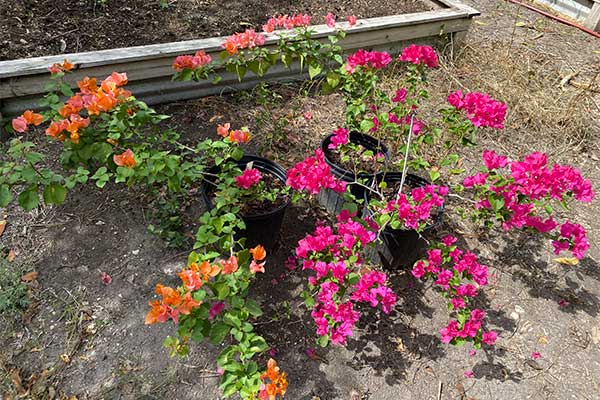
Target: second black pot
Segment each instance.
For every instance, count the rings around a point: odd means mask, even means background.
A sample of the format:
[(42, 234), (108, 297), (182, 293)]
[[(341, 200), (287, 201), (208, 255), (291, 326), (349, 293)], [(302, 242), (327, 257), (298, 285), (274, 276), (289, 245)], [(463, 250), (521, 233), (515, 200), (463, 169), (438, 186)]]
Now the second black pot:
[[(415, 230), (403, 229), (394, 229), (387, 226), (382, 233), (383, 246), (379, 246), (372, 258), (379, 258), (379, 262), (384, 266), (390, 269), (399, 269), (412, 267), (413, 263), (424, 256), (427, 247), (427, 243), (423, 237)], [(407, 174), (405, 178), (404, 184), (411, 188), (423, 187), (431, 183), (425, 179), (413, 174)], [(433, 221), (424, 229), (424, 233), (428, 233), (440, 226), (443, 216), (444, 208), (443, 205), (433, 217)], [(401, 182), (402, 174), (395, 172), (391, 172), (384, 175), (378, 175), (376, 178), (379, 183), (382, 180), (389, 184)], [(364, 197), (366, 205), (369, 200), (369, 196), (366, 191)], [(365, 208), (367, 215), (370, 215), (369, 211)]]

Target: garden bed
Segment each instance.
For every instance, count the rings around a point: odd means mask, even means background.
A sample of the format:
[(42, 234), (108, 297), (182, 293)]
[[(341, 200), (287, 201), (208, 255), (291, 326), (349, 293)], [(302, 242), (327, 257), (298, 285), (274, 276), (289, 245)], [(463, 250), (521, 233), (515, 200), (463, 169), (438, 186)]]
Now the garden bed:
[(332, 12), (343, 18), (349, 15), (354, 15), (361, 19), (366, 18), (429, 11), (440, 8), (435, 2), (428, 0), (380, 0), (376, 2), (363, 0), (350, 2), (341, 0), (266, 1), (258, 0), (247, 1), (135, 0), (125, 2), (114, 0), (38, 1), (4, 0), (0, 13), (0, 30), (8, 34), (0, 40), (0, 61), (13, 59), (92, 51), (231, 35), (235, 32), (249, 28), (259, 29), (268, 18), (277, 14), (310, 13), (321, 18), (328, 12)]

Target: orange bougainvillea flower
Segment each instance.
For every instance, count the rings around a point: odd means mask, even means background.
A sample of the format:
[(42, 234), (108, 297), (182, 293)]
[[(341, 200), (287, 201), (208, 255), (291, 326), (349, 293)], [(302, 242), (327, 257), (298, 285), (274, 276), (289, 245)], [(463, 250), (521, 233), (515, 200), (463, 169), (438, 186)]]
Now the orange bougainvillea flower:
[(187, 292), (183, 298), (182, 304), (178, 307), (177, 306), (177, 311), (181, 314), (185, 315), (189, 315), (192, 310), (197, 307), (201, 305), (201, 301), (195, 301), (192, 297), (191, 292)]
[(200, 273), (202, 273), (204, 281), (208, 281), (210, 277), (213, 277), (217, 275), (221, 270), (220, 266), (216, 265), (211, 265), (208, 261), (204, 261), (200, 266), (197, 266)]
[(265, 248), (261, 245), (257, 245), (256, 247), (249, 250), (249, 251), (252, 255), (254, 260), (257, 261), (263, 260), (266, 256), (266, 252)]
[(251, 136), (247, 130), (234, 130), (229, 133), (229, 138), (231, 142), (240, 143), (245, 143), (249, 141)]
[(28, 125), (33, 125), (38, 126), (43, 122), (44, 118), (41, 114), (34, 113), (34, 112), (30, 110), (26, 110), (22, 115), (25, 120), (26, 120)]
[(165, 305), (176, 307), (181, 304), (182, 300), (180, 293), (176, 290), (170, 287), (165, 286), (161, 284), (157, 284), (155, 288), (156, 293), (161, 296)]
[(155, 302), (149, 302), (151, 309), (146, 316), (145, 320), (145, 324), (154, 324), (158, 322), (166, 322), (169, 318), (169, 313), (170, 309), (158, 300), (153, 301)]
[(77, 82), (77, 84), (82, 94), (92, 94), (96, 93), (98, 89), (97, 85), (97, 81), (96, 78), (94, 78), (84, 77), (84, 79), (80, 81)]
[[(277, 395), (284, 396), (288, 386), (287, 375), (285, 372), (281, 372), (274, 359), (269, 359), (267, 366), (267, 371), (260, 376), (260, 378), (263, 382), (259, 394), (259, 399), (264, 400), (276, 400)], [(265, 381), (267, 378), (270, 382)]]
[(55, 74), (61, 72), (67, 72), (71, 71), (74, 67), (75, 65), (70, 62), (66, 59), (65, 58), (62, 64), (56, 63), (49, 67), (48, 70), (53, 74)]
[(58, 121), (53, 121), (46, 130), (46, 134), (55, 138), (62, 141), (65, 140), (66, 137), (63, 132), (69, 127), (70, 122), (66, 119)]
[(115, 154), (113, 158), (114, 163), (118, 166), (130, 168), (134, 167), (136, 164), (133, 151), (131, 149), (127, 149), (126, 151), (119, 155)]
[(225, 137), (229, 136), (230, 126), (231, 126), (230, 123), (227, 123), (223, 125), (219, 124), (217, 127), (217, 134), (223, 137)]
[(225, 275), (233, 273), (237, 271), (238, 267), (238, 262), (237, 257), (233, 256), (232, 256), (227, 260), (221, 260), (220, 262), (223, 268), (222, 269), (222, 274)]
[(65, 58), (63, 62), (62, 67), (61, 65), (63, 71), (68, 72), (72, 70), (75, 66), (74, 64), (70, 62)]
[(199, 289), (203, 286), (203, 282), (202, 278), (198, 272), (191, 269), (185, 269), (178, 273), (178, 275), (181, 279), (185, 288), (189, 290), (195, 290)]

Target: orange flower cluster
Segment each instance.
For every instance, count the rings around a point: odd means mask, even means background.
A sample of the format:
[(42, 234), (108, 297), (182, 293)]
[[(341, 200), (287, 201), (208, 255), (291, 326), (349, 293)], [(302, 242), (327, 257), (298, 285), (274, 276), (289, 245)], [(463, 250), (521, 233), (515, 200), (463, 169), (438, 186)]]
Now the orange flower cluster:
[(52, 73), (50, 74), (55, 74), (61, 72), (67, 72), (71, 71), (74, 67), (75, 65), (71, 63), (66, 59), (65, 58), (63, 64), (56, 63), (49, 67), (48, 70)]
[(211, 265), (208, 261), (203, 261), (200, 265), (193, 263), (186, 269), (182, 270), (178, 275), (181, 279), (185, 288), (191, 291), (199, 289), (203, 286), (204, 282), (206, 282), (212, 277), (216, 276), (221, 270), (219, 266), (215, 265)]
[(227, 38), (225, 42), (222, 45), (229, 55), (233, 55), (237, 53), (241, 49), (252, 48), (264, 45), (265, 41), (265, 36), (259, 34), (252, 29), (246, 29), (245, 32), (237, 33)]
[(203, 51), (198, 51), (194, 56), (190, 55), (184, 55), (176, 57), (175, 61), (173, 62), (172, 66), (176, 71), (180, 72), (186, 69), (190, 69), (194, 70), (200, 67), (207, 65), (212, 61), (211, 56), (207, 54)]
[(31, 110), (27, 110), (20, 116), (12, 120), (12, 126), (15, 131), (22, 133), (27, 131), (30, 124), (36, 126), (40, 125), (43, 121), (44, 117), (40, 114), (35, 113)]
[(225, 138), (229, 138), (230, 141), (236, 143), (245, 143), (250, 140), (251, 136), (248, 130), (243, 128), (240, 130), (230, 130), (231, 124), (226, 122), (226, 124), (217, 126), (217, 134)]
[(58, 111), (64, 119), (52, 122), (50, 126), (46, 129), (46, 134), (63, 141), (68, 137), (71, 142), (78, 143), (80, 136), (80, 129), (87, 127), (90, 122), (89, 118), (83, 118), (79, 114), (84, 108), (87, 112), (88, 116), (95, 115), (112, 110), (116, 105), (124, 101), (131, 96), (131, 92), (121, 88), (129, 82), (125, 73), (113, 72), (111, 75), (102, 81), (99, 88), (97, 84), (96, 78), (85, 77), (82, 81), (77, 82), (80, 91), (71, 97)]
[(159, 322), (165, 322), (170, 318), (176, 323), (178, 323), (179, 314), (189, 315), (193, 309), (201, 305), (201, 301), (195, 301), (192, 297), (191, 292), (179, 290), (157, 284), (155, 291), (163, 298), (149, 303), (151, 307), (150, 312), (146, 315), (145, 324), (153, 324)]
[(254, 273), (260, 272), (264, 273), (265, 271), (264, 266), (266, 261), (261, 262), (263, 263), (258, 262), (266, 258), (266, 249), (261, 245), (259, 245), (254, 248), (249, 250), (253, 257), (249, 267), (251, 272)]
[(126, 151), (119, 155), (115, 154), (114, 156), (113, 154), (113, 160), (116, 165), (119, 166), (130, 168), (134, 167), (136, 164), (133, 151), (131, 149), (127, 149)]
[[(280, 370), (275, 360), (271, 358), (268, 360), (267, 367), (267, 371), (259, 376), (263, 382), (259, 394), (259, 400), (276, 400), (277, 395), (284, 396), (288, 386), (288, 383), (286, 379), (287, 375), (285, 372), (279, 372)], [(267, 377), (270, 382), (264, 382)]]

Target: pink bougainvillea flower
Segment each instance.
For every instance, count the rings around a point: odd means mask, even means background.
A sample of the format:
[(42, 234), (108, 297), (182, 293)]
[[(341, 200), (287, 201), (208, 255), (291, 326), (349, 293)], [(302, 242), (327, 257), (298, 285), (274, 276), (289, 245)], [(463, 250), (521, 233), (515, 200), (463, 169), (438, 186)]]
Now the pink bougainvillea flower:
[(493, 345), (496, 342), (497, 338), (497, 333), (492, 331), (488, 331), (490, 332), (484, 332), (482, 336), (482, 342), (489, 345)]
[(392, 99), (393, 102), (400, 103), (404, 103), (406, 98), (407, 93), (408, 93), (406, 89), (405, 88), (401, 88), (397, 90), (393, 98)]
[(474, 374), (473, 371), (469, 370), (465, 371), (464, 372), (464, 377), (469, 378), (474, 378)]
[(423, 64), (430, 68), (434, 68), (438, 66), (438, 58), (437, 54), (434, 49), (430, 46), (421, 46), (413, 44), (403, 49), (400, 57), (400, 61), (409, 62), (413, 64), (418, 65)]
[(248, 168), (243, 171), (242, 175), (236, 176), (236, 182), (237, 186), (244, 189), (248, 189), (258, 183), (262, 177), (262, 175), (258, 169), (254, 168)]
[(472, 357), (476, 355), (476, 351), (475, 349), (471, 349), (469, 352), (469, 356)]
[(219, 262), (222, 266), (222, 274), (225, 275), (233, 273), (237, 271), (238, 267), (238, 261), (236, 256), (231, 256), (230, 258), (226, 260), (222, 260)]
[(324, 152), (320, 149), (316, 149), (314, 157), (310, 157), (298, 163), (287, 172), (287, 183), (292, 189), (299, 190), (306, 190), (312, 194), (317, 194), (322, 188), (328, 188), (340, 193), (344, 192), (346, 188), (346, 183), (337, 179), (332, 175), (330, 166), (325, 161)]
[(208, 318), (211, 322), (213, 320), (222, 312), (225, 307), (225, 303), (223, 302), (217, 302), (213, 304), (209, 310), (209, 313)]
[(305, 349), (305, 354), (306, 354), (308, 358), (313, 359), (315, 357), (316, 353), (315, 349), (309, 347)]
[(28, 130), (28, 126), (27, 122), (23, 116), (20, 116), (12, 120), (12, 125), (13, 129), (17, 132), (22, 133), (26, 132)]
[(536, 360), (540, 358), (541, 358), (541, 354), (538, 352), (532, 352), (531, 354), (531, 358), (535, 360)]
[(252, 260), (249, 267), (251, 272), (254, 273), (260, 272), (264, 274), (265, 270), (264, 268), (265, 262), (259, 263), (255, 262), (257, 261)]
[(335, 27), (336, 19), (334, 15), (330, 12), (329, 11), (325, 17), (325, 19), (327, 26), (331, 28)]
[(357, 23), (357, 17), (353, 15), (349, 15), (351, 16), (347, 16), (347, 18), (346, 18), (349, 25), (350, 26), (352, 27), (353, 26)]
[(347, 144), (349, 139), (348, 134), (348, 130), (344, 128), (339, 128), (335, 130), (334, 129), (330, 144), (328, 146), (329, 149), (334, 149), (342, 145)]
[(380, 69), (388, 65), (392, 60), (392, 59), (388, 52), (368, 51), (360, 48), (358, 51), (348, 56), (348, 58), (344, 68), (350, 74), (354, 73), (357, 67)]
[(558, 305), (561, 307), (566, 307), (570, 305), (570, 302), (564, 299), (562, 299), (558, 301)]
[[(462, 91), (458, 90), (449, 95), (447, 100), (452, 106), (458, 110), (464, 110), (468, 119), (472, 122), (475, 127), (490, 127), (498, 129), (503, 129), (507, 108), (506, 104), (500, 102), (483, 93), (475, 92), (468, 93), (463, 95)], [(502, 163), (506, 160), (497, 160), (496, 163)]]
[(108, 285), (108, 284), (112, 283), (112, 277), (108, 274), (106, 272), (102, 271), (101, 274), (101, 280), (104, 285)]

